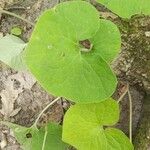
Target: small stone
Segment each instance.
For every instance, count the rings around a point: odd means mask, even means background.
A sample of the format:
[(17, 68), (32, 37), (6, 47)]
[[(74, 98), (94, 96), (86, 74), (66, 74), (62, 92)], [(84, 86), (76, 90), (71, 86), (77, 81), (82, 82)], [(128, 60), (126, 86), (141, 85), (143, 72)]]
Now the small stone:
[(150, 136), (147, 136), (147, 139), (150, 139)]
[(146, 37), (150, 37), (150, 31), (146, 31), (145, 34)]
[(6, 135), (2, 133), (2, 139), (0, 143), (0, 148), (3, 149), (7, 146), (7, 142)]
[(30, 5), (28, 8), (27, 6), (27, 10), (31, 9)]

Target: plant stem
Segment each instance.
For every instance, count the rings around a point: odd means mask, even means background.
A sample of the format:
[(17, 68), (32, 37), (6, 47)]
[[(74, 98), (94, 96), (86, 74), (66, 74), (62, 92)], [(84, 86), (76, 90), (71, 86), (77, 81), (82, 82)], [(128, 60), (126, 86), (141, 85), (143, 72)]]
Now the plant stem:
[(129, 84), (127, 84), (127, 87), (124, 93), (122, 94), (118, 100), (118, 103), (122, 100), (127, 93), (128, 93), (129, 101), (129, 134), (130, 142), (132, 142), (132, 110), (133, 112), (132, 107), (132, 99), (129, 87)]
[(29, 24), (32, 26), (34, 26), (34, 24), (28, 20), (18, 15), (8, 11), (1, 9), (0, 8), (0, 13), (3, 13), (17, 18), (20, 19)]
[(47, 125), (45, 128), (45, 132), (43, 141), (42, 150), (46, 149), (45, 148), (46, 141), (48, 132), (47, 129)]
[(129, 107), (130, 107), (129, 111), (130, 109), (129, 114), (130, 112), (129, 119), (129, 136), (131, 144), (132, 142), (132, 99), (131, 94), (129, 88), (129, 84), (128, 86), (128, 90), (129, 102)]
[(118, 103), (124, 98), (128, 91), (128, 88), (126, 88), (125, 92), (122, 94), (118, 100)]
[(35, 126), (37, 129), (37, 124), (40, 118), (45, 111), (56, 102), (61, 98), (59, 97), (55, 99), (44, 108), (39, 115), (36, 120), (33, 126)]

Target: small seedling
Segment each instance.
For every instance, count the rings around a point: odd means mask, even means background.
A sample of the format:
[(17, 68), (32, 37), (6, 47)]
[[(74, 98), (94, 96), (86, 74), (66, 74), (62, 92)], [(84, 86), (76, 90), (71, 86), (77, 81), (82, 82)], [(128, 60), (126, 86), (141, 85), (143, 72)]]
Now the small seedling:
[(11, 30), (11, 34), (18, 36), (21, 35), (22, 31), (19, 27), (13, 27)]

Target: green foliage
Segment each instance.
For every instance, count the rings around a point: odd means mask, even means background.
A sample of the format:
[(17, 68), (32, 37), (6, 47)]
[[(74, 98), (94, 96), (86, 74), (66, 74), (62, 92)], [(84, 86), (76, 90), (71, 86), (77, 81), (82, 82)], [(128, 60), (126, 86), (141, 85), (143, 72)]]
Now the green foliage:
[(120, 16), (120, 17), (125, 18), (129, 18), (133, 15), (137, 14), (141, 14), (150, 15), (150, 0), (98, 0), (96, 1), (104, 5), (113, 12)]
[(15, 36), (11, 35), (6, 35), (6, 36), (0, 39), (0, 60), (8, 65), (13, 68), (17, 70), (24, 70), (26, 68), (23, 62), (22, 55), (23, 49), (25, 48), (26, 44), (19, 38)]
[(87, 104), (77, 104), (71, 107), (66, 114), (64, 119), (63, 130), (63, 141), (67, 142), (75, 147), (80, 150), (129, 150), (133, 150), (133, 147), (129, 140), (125, 135), (124, 133), (117, 129), (108, 127), (113, 125), (118, 121), (119, 117), (119, 106), (117, 102), (111, 99), (108, 99), (103, 102), (99, 103)]
[(25, 150), (60, 150), (66, 150), (68, 146), (68, 145), (63, 142), (62, 143), (61, 136), (62, 132), (62, 128), (60, 125), (52, 124), (53, 123), (48, 124), (45, 128), (41, 128), (40, 130), (37, 129), (33, 126), (29, 128), (23, 127), (19, 125), (14, 124), (7, 122), (1, 122), (6, 125), (12, 129), (17, 140), (21, 145), (21, 147)]
[[(117, 80), (109, 65), (111, 61), (115, 58), (119, 51), (121, 43), (120, 33), (116, 25), (109, 21), (103, 19), (99, 19), (98, 11), (91, 5), (84, 1), (77, 0), (59, 4), (53, 9), (45, 11), (39, 19), (36, 25), (28, 45), (24, 54), (24, 58), (27, 65), (31, 71), (45, 89), (54, 95), (72, 100), (72, 101), (80, 103), (73, 106), (68, 110), (64, 118), (63, 127), (63, 140), (80, 150), (133, 150), (133, 146), (130, 142), (126, 135), (119, 130), (111, 127), (119, 120), (119, 107), (117, 102), (110, 98), (109, 98), (115, 90), (117, 82)], [(10, 123), (2, 122), (12, 129), (18, 141), (25, 150), (67, 150), (68, 145), (62, 142), (61, 138), (62, 130), (61, 126), (54, 124), (48, 124), (45, 128), (37, 129), (34, 124), (32, 127), (28, 128)], [(8, 35), (0, 40), (0, 60), (17, 69), (21, 69), (25, 68), (22, 59), (22, 52), (26, 44), (18, 38), (12, 35)], [(120, 6), (124, 8), (118, 8), (118, 5), (114, 6), (118, 1), (112, 1), (98, 0), (117, 13), (126, 17), (130, 17), (131, 14), (138, 12), (133, 9), (132, 1), (130, 11), (124, 14), (127, 6), (124, 3), (124, 1), (119, 1)], [(20, 30), (15, 28), (10, 32), (16, 35), (20, 35)], [(145, 4), (143, 7), (146, 12)], [(82, 104), (84, 103), (91, 103), (89, 104)]]
[(19, 27), (13, 27), (11, 30), (11, 34), (18, 36), (21, 35), (22, 31)]
[[(48, 91), (54, 95), (64, 97), (71, 100), (75, 102), (85, 103), (94, 102), (99, 102), (111, 96), (114, 91), (116, 87), (117, 81), (115, 76), (107, 63), (108, 63), (115, 57), (118, 52), (120, 48), (120, 34), (116, 26), (112, 23), (108, 21), (99, 19), (99, 15), (97, 11), (93, 6), (86, 2), (77, 0), (78, 1), (73, 1), (62, 3), (58, 5), (54, 8), (45, 12), (39, 19), (36, 25), (33, 33), (25, 52), (25, 56), (24, 57), (29, 68), (34, 75), (44, 88)], [(91, 43), (91, 48), (90, 50), (82, 45), (80, 43), (88, 39)]]

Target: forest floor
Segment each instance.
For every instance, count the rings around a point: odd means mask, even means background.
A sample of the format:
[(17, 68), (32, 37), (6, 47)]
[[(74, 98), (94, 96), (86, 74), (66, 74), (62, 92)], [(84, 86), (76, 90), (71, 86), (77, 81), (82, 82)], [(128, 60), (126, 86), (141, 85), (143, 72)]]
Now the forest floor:
[[(150, 110), (144, 105), (150, 106), (150, 98), (147, 96), (150, 92), (150, 22), (150, 17), (144, 16), (136, 16), (128, 20), (123, 20), (99, 5), (92, 1), (93, 5), (99, 10), (101, 15), (117, 24), (122, 34), (122, 50), (118, 57), (112, 64), (112, 66), (118, 77), (119, 82), (118, 87), (114, 96), (117, 100), (125, 90), (127, 83), (129, 83), (133, 104), (133, 134), (135, 141), (135, 146), (137, 150), (149, 150), (150, 148)], [(17, 72), (0, 62), (0, 119), (8, 121), (25, 126), (31, 126), (39, 114), (46, 105), (54, 99), (54, 97), (46, 92), (37, 82), (33, 76), (28, 72), (23, 71), (21, 72)], [(43, 11), (54, 6), (60, 2), (57, 0), (8, 0), (0, 0), (0, 8), (13, 12), (29, 20), (34, 23)], [(19, 37), (27, 43), (29, 39), (33, 29), (30, 25), (18, 19), (8, 15), (0, 14), (0, 38), (9, 33), (13, 27), (18, 27), (22, 29), (22, 33)], [(39, 122), (40, 126), (50, 121), (61, 123), (66, 110), (70, 105), (68, 101), (62, 99), (46, 111), (43, 115)], [(0, 149), (7, 150), (21, 150), (19, 143), (15, 139), (11, 130), (5, 126), (0, 125)], [(128, 136), (129, 130), (129, 102), (127, 94), (120, 103), (121, 115), (120, 120), (117, 127), (123, 130)], [(142, 145), (138, 142), (141, 136), (143, 138)], [(149, 121), (141, 124), (143, 118)], [(141, 132), (141, 128), (147, 128)]]

